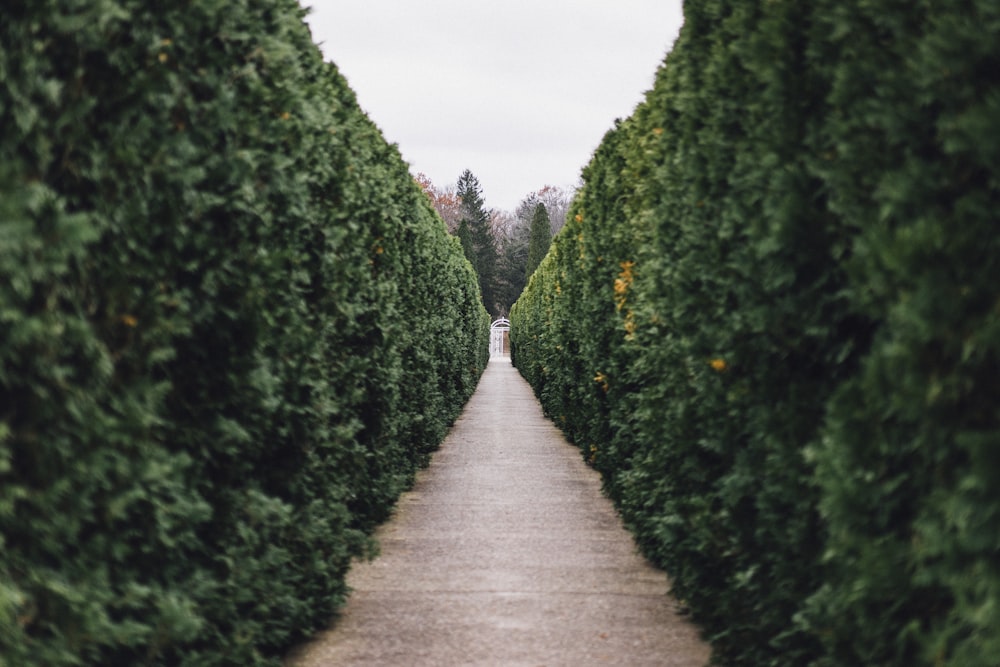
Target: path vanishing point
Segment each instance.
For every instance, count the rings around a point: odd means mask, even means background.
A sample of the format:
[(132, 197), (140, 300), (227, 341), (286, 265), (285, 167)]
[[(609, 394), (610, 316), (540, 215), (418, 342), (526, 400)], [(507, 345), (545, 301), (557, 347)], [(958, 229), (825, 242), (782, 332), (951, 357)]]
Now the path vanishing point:
[(377, 532), (382, 554), (375, 561), (355, 563), (347, 579), (353, 591), (342, 613), (330, 629), (293, 653), (286, 662), (287, 667), (396, 666), (522, 666), (653, 665), (667, 667), (704, 667), (711, 653), (690, 622), (677, 614), (666, 575), (640, 557), (610, 502), (602, 495), (599, 475), (583, 462), (579, 453), (543, 415), (531, 389), (505, 357), (492, 359), (476, 391), (429, 466), (419, 473), (414, 488), (400, 498), (394, 517)]

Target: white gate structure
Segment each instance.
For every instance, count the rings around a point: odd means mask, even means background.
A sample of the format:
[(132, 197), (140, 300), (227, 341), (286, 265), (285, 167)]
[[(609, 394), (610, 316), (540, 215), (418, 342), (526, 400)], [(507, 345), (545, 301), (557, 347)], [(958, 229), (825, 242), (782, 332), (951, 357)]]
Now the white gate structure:
[(501, 357), (509, 355), (509, 341), (510, 321), (504, 317), (500, 317), (491, 324), (490, 341), (490, 358)]

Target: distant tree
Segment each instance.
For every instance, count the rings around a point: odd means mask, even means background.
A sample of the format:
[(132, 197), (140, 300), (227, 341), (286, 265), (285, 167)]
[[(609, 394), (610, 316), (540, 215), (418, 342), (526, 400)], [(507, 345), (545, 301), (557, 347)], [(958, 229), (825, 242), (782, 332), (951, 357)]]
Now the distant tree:
[(456, 235), (461, 219), (461, 205), (453, 185), (443, 189), (435, 185), (427, 175), (421, 172), (416, 175), (414, 179), (422, 189), (446, 224), (448, 231)]
[(535, 210), (539, 202), (538, 193), (531, 193), (520, 202), (514, 212), (498, 216), (494, 229), (501, 233), (497, 233), (499, 257), (498, 301), (504, 314), (509, 313), (510, 308), (520, 295), (525, 285), (530, 229)]
[(486, 210), (480, 183), (470, 170), (466, 169), (458, 179), (456, 193), (460, 206), (460, 217), (458, 233), (467, 257), (478, 274), (483, 303), (488, 311), (495, 316), (499, 311), (496, 295), (497, 263), (498, 255), (496, 241), (492, 232), (490, 211)]
[[(549, 219), (549, 241), (562, 228), (574, 191), (548, 185), (526, 196), (513, 212), (486, 209), (482, 199), (482, 191), (477, 179), (467, 169), (459, 179), (458, 188), (452, 187), (443, 190), (437, 187), (422, 173), (415, 177), (449, 227), (449, 231), (459, 237), (466, 254), (480, 276), (484, 302), (493, 316), (507, 314), (523, 289), (528, 275), (528, 256), (531, 227), (538, 205), (543, 204)], [(488, 244), (483, 233), (486, 228), (490, 231)], [(489, 219), (486, 226), (480, 224), (483, 219)], [(489, 279), (483, 281), (483, 268)]]
[(519, 222), (513, 212), (496, 209), (491, 209), (491, 227), (499, 248), (503, 239), (511, 235)]
[(550, 218), (551, 234), (554, 236), (564, 226), (565, 218), (574, 195), (574, 191), (549, 185), (548, 184), (533, 194), (537, 200), (545, 205)]
[(529, 241), (526, 265), (525, 280), (534, 272), (548, 251), (552, 236), (550, 225), (550, 219), (545, 204), (540, 202), (536, 205), (530, 228)]
[(513, 302), (517, 299), (523, 289), (527, 251), (527, 236), (521, 231), (525, 228), (520, 219), (513, 213), (504, 211), (494, 212), (493, 221), (493, 228), (498, 247), (497, 298), (500, 315), (508, 315)]

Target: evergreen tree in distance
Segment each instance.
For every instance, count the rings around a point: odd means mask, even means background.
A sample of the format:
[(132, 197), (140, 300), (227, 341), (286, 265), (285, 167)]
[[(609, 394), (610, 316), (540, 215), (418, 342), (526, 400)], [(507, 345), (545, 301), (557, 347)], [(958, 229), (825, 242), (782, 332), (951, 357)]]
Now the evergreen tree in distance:
[(478, 275), (483, 302), (487, 310), (495, 317), (497, 310), (495, 288), (498, 252), (490, 225), (490, 213), (485, 207), (480, 182), (467, 168), (458, 179), (456, 194), (460, 203), (461, 216), (457, 233), (467, 257)]
[(542, 203), (538, 203), (535, 208), (531, 223), (526, 271), (525, 275), (526, 281), (539, 265), (549, 249), (551, 241), (550, 218), (546, 206)]
[[(506, 315), (523, 290), (526, 280), (526, 270), (531, 222), (538, 199), (537, 193), (532, 193), (523, 199), (511, 216), (503, 235), (497, 237), (498, 247), (498, 270), (497, 293), (501, 314)], [(494, 232), (498, 231), (494, 224)]]

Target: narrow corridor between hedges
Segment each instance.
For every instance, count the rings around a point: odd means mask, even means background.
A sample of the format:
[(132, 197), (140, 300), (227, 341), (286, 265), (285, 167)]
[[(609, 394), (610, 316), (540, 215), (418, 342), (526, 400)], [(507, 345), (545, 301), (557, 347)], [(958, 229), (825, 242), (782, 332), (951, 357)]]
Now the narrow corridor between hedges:
[(548, 665), (654, 665), (672, 667), (702, 667), (709, 659), (709, 648), (699, 640), (696, 629), (676, 612), (666, 576), (637, 555), (631, 536), (624, 530), (610, 502), (601, 493), (599, 476), (584, 464), (579, 453), (544, 416), (529, 387), (505, 357), (492, 359), (477, 389), (428, 469), (421, 471), (413, 489), (401, 498), (395, 515), (378, 533), (382, 555), (373, 561), (356, 564), (347, 578), (353, 592), (341, 617), (327, 631), (289, 657), (288, 667), (325, 667), (348, 665)]

